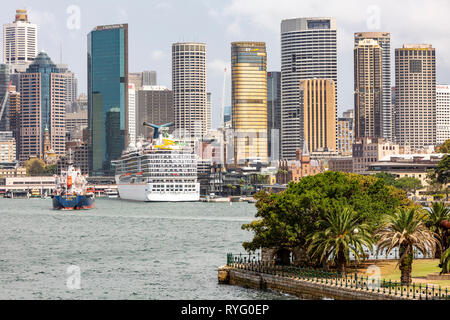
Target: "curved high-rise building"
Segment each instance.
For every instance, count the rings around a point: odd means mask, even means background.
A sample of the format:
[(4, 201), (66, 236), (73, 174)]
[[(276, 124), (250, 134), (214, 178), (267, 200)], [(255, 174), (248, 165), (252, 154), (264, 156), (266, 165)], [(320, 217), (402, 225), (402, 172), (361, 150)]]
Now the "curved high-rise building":
[(231, 49), (232, 87), (232, 126), (235, 135), (234, 142), (234, 161), (236, 165), (245, 164), (248, 160), (257, 159), (267, 163), (268, 148), (267, 139), (267, 61), (266, 46), (264, 42), (232, 42)]
[(174, 43), (172, 46), (172, 84), (174, 105), (176, 134), (189, 140), (193, 140), (201, 138), (207, 133), (207, 97), (206, 66), (206, 44), (202, 43), (188, 42), (186, 43)]
[(296, 151), (302, 148), (303, 143), (300, 132), (302, 132), (299, 105), (299, 86), (301, 80), (314, 79), (330, 79), (334, 81), (337, 96), (337, 31), (335, 18), (299, 18), (284, 20), (281, 23), (281, 60), (282, 124), (282, 159), (296, 160)]

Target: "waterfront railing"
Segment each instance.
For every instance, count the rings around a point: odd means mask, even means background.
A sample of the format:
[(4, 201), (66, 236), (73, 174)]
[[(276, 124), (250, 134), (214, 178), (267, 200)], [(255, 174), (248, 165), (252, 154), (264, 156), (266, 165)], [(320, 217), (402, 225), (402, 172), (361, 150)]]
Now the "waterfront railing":
[(320, 269), (307, 268), (292, 266), (277, 265), (273, 262), (261, 261), (260, 254), (236, 254), (227, 253), (227, 266), (232, 268), (250, 271), (298, 280), (302, 280), (327, 285), (388, 295), (409, 299), (424, 300), (450, 300), (450, 293), (449, 289), (429, 284), (413, 283), (409, 285), (402, 284), (400, 281), (381, 279), (376, 277), (360, 276), (356, 273), (343, 273), (327, 271)]

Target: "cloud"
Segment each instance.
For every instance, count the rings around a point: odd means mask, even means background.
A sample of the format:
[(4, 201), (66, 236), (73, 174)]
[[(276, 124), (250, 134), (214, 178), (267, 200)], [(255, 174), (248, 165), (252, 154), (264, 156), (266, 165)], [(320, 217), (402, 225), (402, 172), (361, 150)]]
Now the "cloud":
[(28, 13), (29, 21), (31, 21), (35, 24), (36, 24), (40, 26), (51, 24), (49, 25), (55, 25), (56, 20), (56, 16), (51, 12), (49, 11), (45, 11), (34, 9), (31, 7), (27, 7), (26, 9)]
[(242, 33), (240, 25), (238, 21), (236, 19), (235, 21), (228, 25), (226, 29), (226, 33), (231, 36), (242, 36), (243, 33)]
[(223, 76), (224, 71), (225, 67), (229, 73), (231, 69), (230, 61), (226, 61), (221, 59), (213, 59), (207, 63), (207, 68), (208, 72), (210, 72), (214, 75), (218, 75)]
[(151, 52), (151, 58), (154, 60), (160, 60), (164, 58), (165, 57), (165, 53), (161, 50), (155, 50)]
[(170, 3), (166, 2), (158, 2), (155, 6), (156, 9), (167, 10), (174, 8), (172, 7), (174, 6)]
[(118, 7), (117, 10), (117, 20), (120, 21), (127, 21), (128, 19), (128, 14), (127, 10), (122, 7)]

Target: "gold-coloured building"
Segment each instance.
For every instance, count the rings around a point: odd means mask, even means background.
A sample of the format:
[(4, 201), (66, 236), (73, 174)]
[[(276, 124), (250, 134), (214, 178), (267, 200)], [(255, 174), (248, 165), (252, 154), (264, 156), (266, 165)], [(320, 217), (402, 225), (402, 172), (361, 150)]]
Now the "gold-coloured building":
[(310, 152), (323, 151), (336, 151), (336, 113), (335, 82), (330, 79), (311, 79), (301, 81), (300, 88), (300, 128), (303, 128), (299, 134), (303, 135), (302, 140), (306, 142)]
[(243, 165), (251, 159), (258, 159), (266, 163), (268, 157), (267, 128), (267, 59), (266, 46), (264, 42), (233, 42), (231, 48), (232, 86), (232, 126), (234, 130), (234, 161), (235, 165)]

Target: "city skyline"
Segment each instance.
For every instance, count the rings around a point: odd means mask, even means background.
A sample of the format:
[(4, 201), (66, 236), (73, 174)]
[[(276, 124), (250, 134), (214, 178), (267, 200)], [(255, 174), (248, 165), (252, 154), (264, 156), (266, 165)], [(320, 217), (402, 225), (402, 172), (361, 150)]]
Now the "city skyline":
[[(208, 92), (212, 92), (213, 120), (213, 127), (217, 127), (219, 123), (223, 81), (223, 68), (229, 66), (229, 53), (231, 42), (245, 40), (267, 42), (268, 60), (268, 71), (280, 71), (280, 24), (282, 19), (305, 17), (330, 16), (336, 18), (338, 29), (338, 83), (342, 83), (338, 88), (338, 115), (353, 106), (353, 34), (357, 32), (373, 31), (390, 32), (392, 37), (392, 51), (404, 44), (415, 43), (431, 43), (437, 50), (437, 84), (450, 84), (450, 48), (444, 35), (449, 28), (449, 21), (444, 18), (445, 8), (450, 8), (450, 4), (444, 0), (426, 4), (415, 1), (408, 1), (409, 6), (385, 1), (381, 1), (378, 6), (371, 6), (369, 1), (359, 2), (351, 0), (345, 2), (354, 8), (350, 13), (345, 6), (339, 6), (331, 2), (319, 9), (313, 6), (311, 1), (305, 1), (300, 4), (290, 0), (280, 2), (260, 1), (257, 7), (255, 1), (251, 0), (241, 4), (236, 1), (218, 2), (195, 1), (188, 4), (178, 1), (151, 1), (147, 3), (137, 3), (126, 8), (115, 1), (91, 3), (79, 0), (76, 4), (41, 1), (39, 7), (29, 1), (21, 1), (5, 4), (0, 16), (3, 23), (11, 23), (14, 19), (15, 10), (21, 8), (28, 9), (29, 21), (38, 25), (39, 51), (43, 49), (59, 64), (62, 55), (62, 62), (75, 72), (79, 81), (79, 93), (87, 93), (86, 46), (86, 36), (93, 27), (105, 24), (130, 23), (130, 72), (137, 72), (145, 70), (154, 70), (158, 71), (159, 84), (171, 87), (171, 46), (173, 42), (188, 41), (206, 42), (208, 49), (207, 70)], [(228, 71), (225, 105), (230, 105), (231, 87), (231, 75)], [(153, 25), (146, 29), (144, 21), (153, 21)], [(175, 18), (176, 23), (167, 23), (169, 17)], [(102, 10), (106, 13), (99, 16), (94, 13)], [(158, 32), (148, 33), (156, 25)], [(77, 23), (77, 9), (80, 18)], [(391, 80), (394, 76), (391, 71)], [(188, 12), (193, 14), (182, 14)]]

